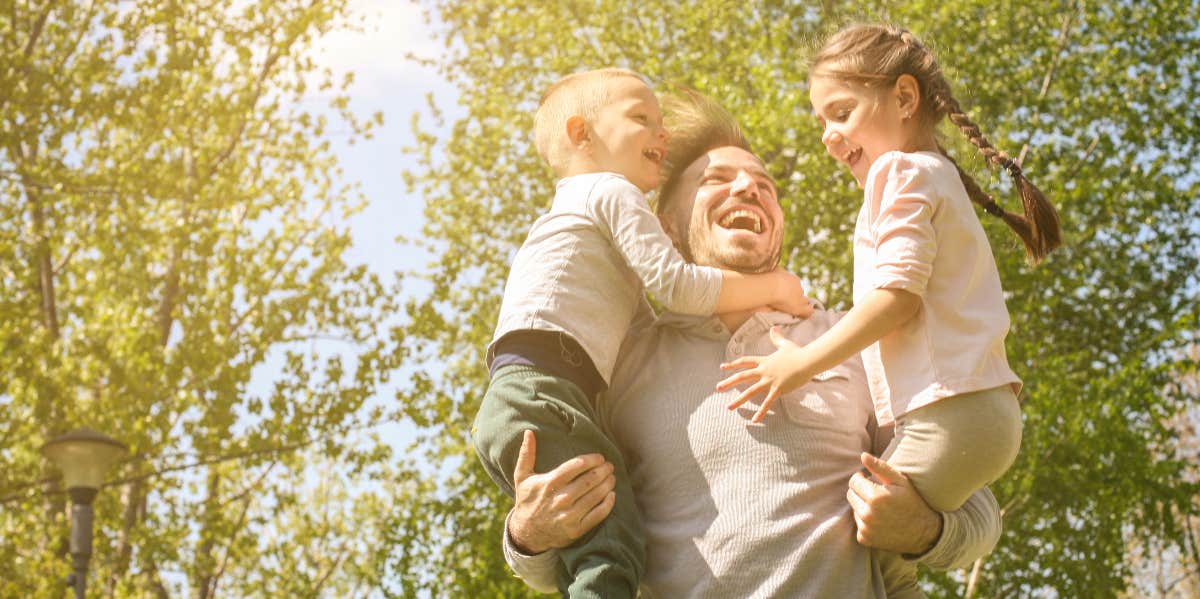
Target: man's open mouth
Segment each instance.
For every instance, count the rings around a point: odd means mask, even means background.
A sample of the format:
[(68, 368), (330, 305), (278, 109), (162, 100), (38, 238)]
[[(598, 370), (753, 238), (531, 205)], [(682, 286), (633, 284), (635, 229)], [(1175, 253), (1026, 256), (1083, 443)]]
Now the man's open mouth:
[(727, 213), (719, 219), (717, 224), (722, 227), (728, 229), (738, 229), (750, 231), (757, 234), (762, 232), (763, 226), (761, 217), (753, 211), (741, 209), (736, 209)]

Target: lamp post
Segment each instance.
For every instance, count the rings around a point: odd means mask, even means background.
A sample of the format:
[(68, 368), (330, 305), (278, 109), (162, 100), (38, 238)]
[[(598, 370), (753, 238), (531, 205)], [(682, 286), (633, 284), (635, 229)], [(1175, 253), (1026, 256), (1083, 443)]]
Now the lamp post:
[(73, 559), (73, 573), (67, 577), (67, 584), (73, 587), (76, 599), (81, 599), (85, 597), (87, 571), (92, 549), (93, 527), (93, 512), (92, 503), (104, 480), (105, 473), (109, 467), (127, 453), (128, 449), (126, 445), (91, 429), (84, 428), (74, 430), (51, 439), (41, 447), (41, 452), (62, 470), (64, 483), (72, 502), (69, 551)]

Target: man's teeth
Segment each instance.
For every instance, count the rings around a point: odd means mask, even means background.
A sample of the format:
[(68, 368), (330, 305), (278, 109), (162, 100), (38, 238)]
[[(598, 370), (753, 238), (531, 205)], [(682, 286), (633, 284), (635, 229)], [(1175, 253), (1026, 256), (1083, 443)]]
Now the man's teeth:
[(756, 233), (762, 233), (762, 224), (758, 215), (752, 211), (744, 210), (734, 210), (727, 214), (717, 223), (724, 228), (734, 228), (734, 224), (741, 219), (745, 219), (738, 228), (749, 229)]

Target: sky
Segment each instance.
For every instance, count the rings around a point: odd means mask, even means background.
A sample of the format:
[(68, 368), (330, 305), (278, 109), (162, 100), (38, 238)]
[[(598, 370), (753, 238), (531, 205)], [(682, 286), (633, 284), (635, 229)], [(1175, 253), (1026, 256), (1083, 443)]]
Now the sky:
[[(457, 92), (434, 71), (404, 57), (410, 53), (425, 57), (439, 56), (441, 45), (432, 38), (419, 6), (408, 0), (351, 0), (352, 21), (364, 16), (366, 25), (361, 31), (341, 30), (332, 32), (317, 42), (312, 55), (318, 67), (331, 68), (337, 82), (347, 71), (354, 71), (354, 82), (348, 90), (351, 110), (362, 119), (380, 110), (385, 115), (383, 124), (375, 128), (373, 138), (350, 145), (335, 135), (330, 141), (342, 167), (344, 182), (358, 182), (369, 204), (349, 221), (353, 245), (345, 257), (348, 264), (365, 264), (388, 282), (396, 271), (423, 271), (431, 258), (416, 248), (399, 242), (398, 237), (417, 238), (423, 223), (423, 198), (405, 191), (401, 172), (418, 167), (413, 157), (403, 151), (415, 141), (410, 127), (413, 112), (426, 112), (425, 94), (432, 93), (449, 121), (457, 116)], [(255, 369), (248, 391), (264, 397), (269, 396), (274, 382), (283, 375), (285, 347), (278, 347)], [(398, 450), (415, 440), (418, 431), (409, 423), (383, 425), (376, 430)], [(335, 341), (314, 341), (311, 350), (341, 354), (344, 360), (353, 358), (354, 348)], [(404, 280), (403, 293), (410, 296), (424, 294), (430, 286), (410, 276)], [(393, 400), (397, 382), (380, 388), (371, 402), (386, 405)], [(328, 102), (328, 98), (312, 98), (314, 111)], [(426, 118), (422, 129), (438, 131)], [(400, 382), (406, 377), (398, 376), (391, 380)]]

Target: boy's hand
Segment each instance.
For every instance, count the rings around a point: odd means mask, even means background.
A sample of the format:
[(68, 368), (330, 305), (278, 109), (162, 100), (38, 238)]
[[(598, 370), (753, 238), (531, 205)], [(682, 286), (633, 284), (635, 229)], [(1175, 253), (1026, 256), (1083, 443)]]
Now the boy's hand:
[(717, 384), (716, 390), (723, 391), (742, 382), (755, 381), (752, 385), (741, 393), (736, 399), (726, 407), (730, 410), (735, 409), (750, 399), (766, 391), (766, 395), (752, 421), (757, 423), (762, 421), (772, 404), (783, 394), (798, 388), (810, 380), (816, 374), (804, 366), (801, 347), (780, 335), (776, 326), (770, 330), (770, 338), (777, 348), (776, 352), (768, 356), (745, 356), (733, 361), (721, 365), (721, 370), (747, 369), (732, 375)]
[(779, 281), (774, 299), (769, 304), (773, 309), (800, 317), (808, 317), (814, 312), (813, 308), (809, 300), (806, 296), (804, 287), (798, 276), (778, 266), (772, 273)]
[(533, 555), (552, 549), (566, 547), (603, 521), (615, 504), (615, 478), (612, 465), (599, 454), (587, 454), (570, 459), (551, 471), (543, 474), (536, 474), (533, 469), (536, 462), (536, 440), (533, 431), (525, 431), (523, 440), (514, 469), (515, 504), (509, 522), (508, 535), (521, 553)]

